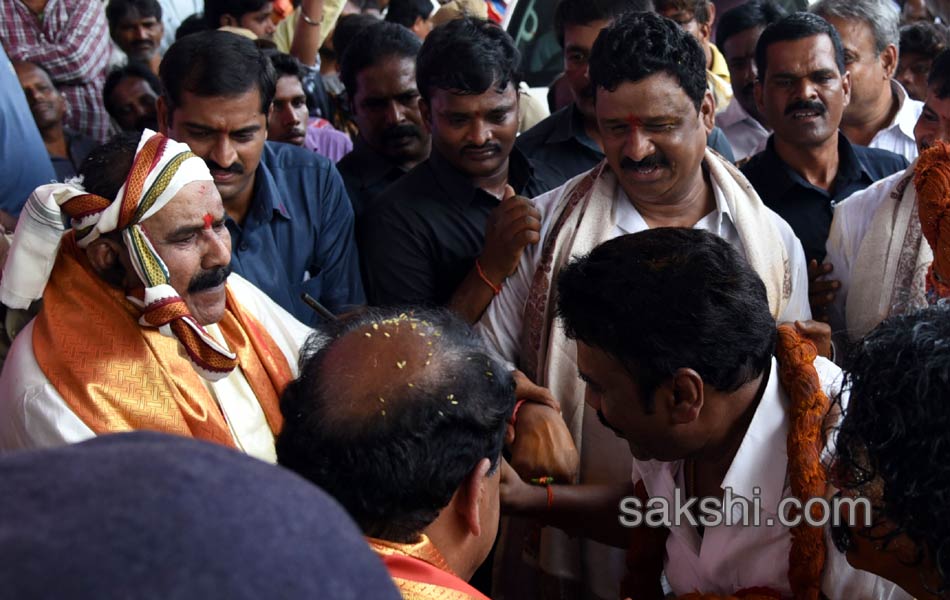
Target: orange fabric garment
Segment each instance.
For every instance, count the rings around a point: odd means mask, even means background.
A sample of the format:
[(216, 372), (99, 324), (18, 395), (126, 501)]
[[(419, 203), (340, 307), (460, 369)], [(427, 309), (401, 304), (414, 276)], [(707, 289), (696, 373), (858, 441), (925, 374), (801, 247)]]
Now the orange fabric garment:
[(933, 262), (927, 274), (928, 291), (933, 290), (938, 298), (950, 297), (950, 145), (937, 141), (920, 155), (917, 161), (914, 176), (914, 184), (917, 192), (919, 216), (922, 232), (933, 251)]
[[(234, 441), (224, 415), (188, 359), (179, 341), (137, 323), (142, 311), (126, 299), (124, 292), (107, 284), (93, 270), (76, 244), (73, 232), (66, 233), (43, 297), (43, 307), (35, 321), (33, 336), (34, 353), (39, 367), (73, 412), (97, 434), (144, 429), (192, 437), (233, 447)], [(262, 407), (269, 426), (276, 435), (283, 424), (279, 408), (279, 395), (293, 374), (283, 353), (257, 320), (242, 308), (227, 288), (226, 313), (218, 325), (239, 362), (239, 366)]]
[(454, 574), (442, 555), (424, 534), (420, 542), (413, 544), (401, 544), (373, 538), (367, 538), (369, 545), (382, 559), (401, 594), (407, 600), (489, 600), (486, 596)]

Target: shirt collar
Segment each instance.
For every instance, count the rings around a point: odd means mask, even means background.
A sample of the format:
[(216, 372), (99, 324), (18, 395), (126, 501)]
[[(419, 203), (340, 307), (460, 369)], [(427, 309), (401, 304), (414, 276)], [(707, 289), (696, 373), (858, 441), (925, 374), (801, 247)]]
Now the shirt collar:
[[(774, 147), (774, 134), (768, 138), (766, 148), (763, 152), (763, 171), (772, 174), (771, 183), (768, 187), (771, 191), (759, 195), (762, 196), (781, 195), (787, 193), (795, 184), (827, 194), (828, 192), (817, 188), (803, 178), (781, 159)], [(862, 163), (844, 134), (839, 131), (838, 140), (839, 165), (835, 178), (835, 189), (839, 188), (838, 182), (857, 181), (862, 175), (870, 181), (875, 181), (863, 163)]]
[[(628, 197), (618, 181), (614, 196), (614, 204), (613, 215), (615, 227), (628, 234), (643, 231), (650, 228), (633, 203)], [(723, 227), (728, 224), (734, 227), (734, 220), (723, 195), (723, 191), (710, 180), (710, 184), (713, 189), (717, 209), (706, 215), (696, 223), (695, 227), (709, 231), (721, 237), (724, 235)], [(704, 162), (703, 169), (707, 170)]]
[(574, 140), (602, 154), (602, 151), (595, 141), (588, 136), (583, 124), (583, 117), (575, 103), (571, 101), (569, 105), (552, 114), (550, 118), (554, 121), (553, 128), (546, 141), (552, 143), (560, 143)]
[(906, 91), (900, 83), (892, 79), (890, 83), (893, 91), (897, 96), (899, 104), (899, 108), (891, 124), (887, 129), (892, 129), (896, 127), (902, 133), (912, 141), (916, 141), (914, 130), (922, 108), (922, 103), (914, 100), (909, 97)]
[(254, 193), (252, 199), (252, 206), (249, 212), (255, 219), (261, 222), (271, 222), (275, 216), (289, 221), (291, 219), (290, 214), (281, 198), (281, 192), (267, 164), (268, 149), (266, 142), (257, 171), (254, 184)]
[[(433, 148), (428, 161), (430, 167), (438, 184), (447, 194), (450, 199), (465, 204), (472, 203), (478, 192), (487, 193), (472, 185), (471, 178), (460, 171), (448, 162), (439, 151)], [(509, 156), (508, 181), (516, 193), (521, 194), (533, 176), (533, 167), (530, 162), (517, 147), (513, 147)]]
[(785, 495), (788, 460), (787, 456), (788, 420), (788, 397), (780, 387), (777, 360), (773, 357), (770, 364), (769, 380), (739, 448), (722, 482), (722, 489), (730, 488), (734, 496), (741, 496), (750, 500), (758, 496), (762, 501), (762, 508), (774, 514), (778, 513), (779, 504)]
[(745, 110), (734, 96), (728, 107), (723, 112), (716, 115), (716, 123), (720, 128), (725, 129), (737, 123), (745, 123), (764, 132), (769, 131)]
[(349, 156), (355, 167), (355, 171), (361, 174), (364, 180), (371, 185), (383, 179), (395, 169), (404, 174), (408, 170), (403, 168), (370, 147), (371, 146), (359, 135)]

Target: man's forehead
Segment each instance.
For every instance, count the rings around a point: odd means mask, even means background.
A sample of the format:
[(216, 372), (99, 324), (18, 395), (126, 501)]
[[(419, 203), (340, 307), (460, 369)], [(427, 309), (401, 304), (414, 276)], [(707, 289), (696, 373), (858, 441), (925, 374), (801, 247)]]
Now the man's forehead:
[(431, 99), (433, 106), (436, 110), (447, 111), (482, 110), (490, 110), (497, 108), (510, 106), (517, 98), (517, 92), (512, 81), (508, 83), (506, 88), (499, 90), (498, 82), (493, 82), (491, 86), (480, 94), (475, 94), (437, 88), (432, 88)]
[[(838, 71), (834, 46), (830, 37), (826, 34), (821, 33), (812, 36), (791, 40), (784, 40), (773, 42), (766, 47), (766, 67), (771, 73), (774, 69), (772, 65), (781, 64), (783, 71), (811, 71), (814, 67), (814, 62), (824, 63)], [(804, 63), (805, 59), (813, 59), (810, 64)]]
[[(259, 123), (265, 116), (261, 109), (261, 98), (259, 89), (255, 86), (249, 90), (240, 94), (224, 96), (202, 96), (183, 89), (181, 96), (181, 102), (175, 109), (175, 117), (176, 121), (181, 117), (185, 122), (222, 130), (233, 130), (245, 128)], [(222, 104), (227, 104), (227, 110), (222, 110)]]
[(596, 87), (596, 100), (595, 111), (599, 119), (619, 119), (628, 120), (631, 116), (641, 119), (671, 114), (681, 114), (688, 104), (691, 108), (694, 104), (676, 78), (663, 73), (657, 73), (635, 82), (627, 81), (620, 83), (614, 91), (601, 87)]
[(301, 81), (296, 75), (283, 75), (278, 78), (276, 94), (275, 98), (278, 96), (298, 96), (305, 95)]

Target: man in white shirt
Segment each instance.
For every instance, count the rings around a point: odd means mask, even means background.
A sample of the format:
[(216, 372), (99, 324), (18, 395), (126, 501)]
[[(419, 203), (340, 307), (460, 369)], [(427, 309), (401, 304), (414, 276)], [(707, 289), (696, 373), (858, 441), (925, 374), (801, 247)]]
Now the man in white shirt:
[[(623, 445), (603, 433), (592, 411), (584, 411), (584, 388), (576, 379), (576, 348), (553, 318), (552, 283), (569, 258), (586, 253), (599, 243), (624, 234), (659, 227), (691, 227), (710, 230), (736, 246), (766, 282), (773, 319), (785, 321), (810, 319), (804, 252), (788, 225), (763, 204), (739, 171), (704, 148), (712, 125), (713, 103), (705, 81), (705, 54), (697, 41), (671, 21), (651, 13), (628, 13), (602, 31), (590, 56), (590, 78), (596, 90), (595, 108), (607, 161), (533, 201), (542, 214), (540, 242), (526, 248), (514, 273), (505, 282), (478, 325), (484, 338), (505, 359), (517, 364), (538, 384), (548, 387), (561, 404), (562, 414), (582, 455), (581, 476), (582, 481), (622, 481), (629, 478), (629, 464)], [(582, 579), (577, 551), (542, 555), (542, 569), (563, 578)], [(544, 548), (565, 547), (571, 543), (564, 537), (559, 542), (541, 541)], [(562, 533), (546, 529), (545, 535), (558, 537)]]
[[(42, 296), (40, 314), (17, 336), (0, 376), (0, 451), (71, 443), (102, 434), (146, 428), (233, 446), (262, 460), (276, 461), (274, 436), (281, 424), (279, 393), (296, 374), (297, 354), (311, 331), (242, 278), (230, 274), (230, 236), (224, 224), (224, 208), (207, 166), (184, 145), (146, 129), (142, 136), (127, 133), (94, 151), (84, 164), (83, 184), (53, 184), (41, 187), (31, 196), (15, 235), (0, 286), (0, 301), (10, 308), (25, 308)], [(72, 229), (63, 233), (61, 211), (72, 218)]]
[(840, 128), (852, 143), (886, 150), (902, 155), (911, 163), (918, 153), (912, 130), (922, 109), (922, 103), (909, 98), (902, 86), (892, 79), (898, 65), (899, 17), (896, 7), (891, 0), (820, 0), (808, 9), (824, 18), (835, 27), (845, 48), (845, 64), (852, 81), (851, 100), (843, 115)]
[[(917, 209), (916, 194), (912, 180), (916, 162), (906, 170), (896, 173), (849, 197), (836, 207), (826, 247), (827, 253), (826, 261), (834, 265), (831, 277), (841, 284), (828, 313), (833, 331), (853, 341), (861, 338), (888, 316), (910, 312), (928, 303), (925, 294), (925, 274), (933, 258), (930, 246), (922, 234)], [(925, 105), (914, 130), (916, 141), (921, 152), (937, 141), (950, 142), (950, 51), (945, 50), (935, 58), (929, 75)]]
[[(756, 588), (758, 594), (774, 598), (807, 597), (802, 588), (819, 587), (827, 598), (895, 599), (908, 597), (892, 584), (847, 566), (844, 556), (831, 549), (825, 525), (797, 525), (786, 520), (787, 508), (827, 494), (825, 470), (818, 452), (806, 451), (812, 442), (824, 447), (823, 429), (841, 372), (790, 327), (775, 328), (765, 285), (732, 245), (707, 231), (666, 227), (611, 239), (562, 270), (557, 283), (557, 312), (570, 339), (576, 340), (578, 376), (586, 383), (586, 402), (604, 427), (624, 442), (633, 458), (632, 479), (611, 485), (552, 486), (549, 490), (526, 485), (508, 469), (503, 473), (502, 502), (512, 512), (536, 515), (580, 535), (588, 535), (630, 549), (626, 595), (646, 600), (664, 598), (659, 576), (664, 572), (674, 595), (692, 593), (742, 596), (741, 591)], [(645, 517), (648, 498), (672, 508), (657, 514), (662, 530), (636, 523), (635, 516)], [(720, 523), (705, 518), (719, 515)]]
[(717, 26), (717, 44), (725, 57), (729, 69), (734, 95), (733, 99), (725, 110), (716, 116), (716, 124), (723, 130), (732, 148), (737, 163), (741, 165), (745, 160), (764, 149), (771, 131), (755, 103), (754, 88), (758, 73), (755, 62), (755, 46), (764, 28), (786, 15), (785, 11), (770, 0), (751, 0), (724, 13)]

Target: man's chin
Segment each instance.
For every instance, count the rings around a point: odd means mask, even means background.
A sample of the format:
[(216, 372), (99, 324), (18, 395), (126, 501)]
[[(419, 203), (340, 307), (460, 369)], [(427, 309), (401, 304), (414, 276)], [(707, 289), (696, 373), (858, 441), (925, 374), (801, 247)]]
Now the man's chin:
[(194, 293), (189, 293), (188, 297), (185, 301), (192, 315), (199, 324), (205, 326), (219, 322), (224, 316), (226, 305), (226, 298), (225, 283), (219, 285), (209, 289)]

